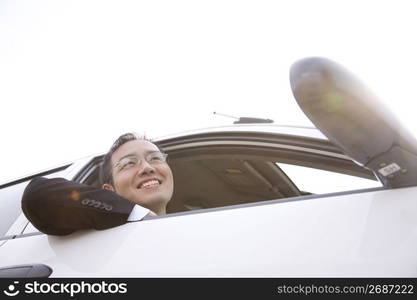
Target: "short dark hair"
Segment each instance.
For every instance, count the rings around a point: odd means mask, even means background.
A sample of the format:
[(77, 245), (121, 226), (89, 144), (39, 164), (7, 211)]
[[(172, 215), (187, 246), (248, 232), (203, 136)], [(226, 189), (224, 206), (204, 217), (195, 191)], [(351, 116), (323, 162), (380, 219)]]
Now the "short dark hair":
[(124, 144), (130, 141), (137, 140), (145, 140), (151, 142), (155, 144), (152, 140), (148, 139), (145, 135), (140, 136), (140, 135), (130, 132), (132, 133), (126, 133), (118, 137), (113, 144), (108, 152), (104, 155), (103, 160), (101, 164), (99, 173), (101, 184), (107, 183), (113, 185), (112, 167), (111, 162), (111, 158), (114, 152), (120, 147)]

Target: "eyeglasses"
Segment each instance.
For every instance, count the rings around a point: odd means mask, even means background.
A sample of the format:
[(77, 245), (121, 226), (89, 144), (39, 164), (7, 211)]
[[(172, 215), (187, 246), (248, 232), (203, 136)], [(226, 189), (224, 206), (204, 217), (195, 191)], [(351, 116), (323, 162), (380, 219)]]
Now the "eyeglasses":
[[(142, 160), (137, 157), (132, 155), (133, 156), (128, 156), (123, 158), (119, 161), (112, 167), (116, 168), (119, 171), (130, 169), (130, 168), (138, 166), (142, 163)], [(145, 156), (145, 161), (151, 165), (155, 165), (165, 163), (168, 155), (165, 153), (160, 152), (156, 151), (158, 152), (152, 152)]]

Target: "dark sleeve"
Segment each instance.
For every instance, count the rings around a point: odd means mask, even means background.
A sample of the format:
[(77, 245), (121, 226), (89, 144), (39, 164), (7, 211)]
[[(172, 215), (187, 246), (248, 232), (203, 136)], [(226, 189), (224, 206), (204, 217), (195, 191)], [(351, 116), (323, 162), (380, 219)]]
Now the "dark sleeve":
[(40, 177), (32, 180), (26, 188), (22, 197), (22, 210), (29, 221), (39, 230), (47, 234), (56, 235), (66, 235), (81, 229), (105, 229), (117, 226), (126, 223), (128, 217), (135, 204), (111, 191), (84, 185), (61, 178), (48, 179)]

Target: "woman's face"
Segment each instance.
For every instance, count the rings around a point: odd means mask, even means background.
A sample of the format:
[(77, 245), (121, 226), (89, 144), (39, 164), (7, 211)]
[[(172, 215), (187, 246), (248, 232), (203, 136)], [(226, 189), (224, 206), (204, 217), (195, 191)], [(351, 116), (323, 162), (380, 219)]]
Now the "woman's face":
[[(111, 158), (112, 167), (113, 187), (115, 192), (121, 196), (141, 206), (148, 208), (158, 214), (164, 214), (166, 206), (172, 197), (174, 184), (172, 172), (165, 160), (165, 158), (156, 145), (146, 140), (132, 140), (119, 147), (113, 154)], [(163, 212), (160, 211), (163, 207)]]

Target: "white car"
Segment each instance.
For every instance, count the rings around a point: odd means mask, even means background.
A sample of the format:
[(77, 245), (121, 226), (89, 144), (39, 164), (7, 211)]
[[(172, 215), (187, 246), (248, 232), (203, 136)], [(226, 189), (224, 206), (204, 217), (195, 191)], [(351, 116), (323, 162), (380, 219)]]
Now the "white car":
[(0, 242), (0, 277), (417, 277), (417, 143), (359, 82), (347, 71), (327, 59), (309, 58), (296, 63), (291, 70), (291, 85), (297, 102), (317, 128), (280, 126), (273, 124), (236, 124), (232, 126), (203, 129), (160, 138), (157, 142), (169, 156), (169, 163), (174, 173), (175, 191), (165, 216), (152, 217), (106, 230), (85, 230), (61, 237), (47, 235), (37, 231), (20, 212), (20, 199), (27, 182), (34, 176), (62, 177), (91, 185), (98, 185), (98, 165), (103, 155), (92, 156), (47, 172), (2, 185), (0, 192), (1, 205)]

